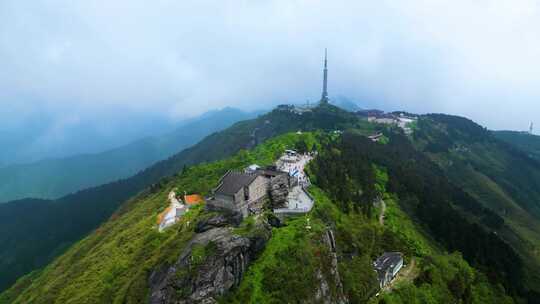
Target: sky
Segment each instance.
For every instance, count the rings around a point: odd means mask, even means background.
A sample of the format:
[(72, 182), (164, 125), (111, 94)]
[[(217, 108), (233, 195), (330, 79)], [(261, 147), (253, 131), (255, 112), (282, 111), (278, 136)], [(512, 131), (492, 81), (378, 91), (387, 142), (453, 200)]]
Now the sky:
[(136, 120), (159, 120), (167, 124), (214, 109), (229, 106), (250, 110), (269, 108), (282, 103), (316, 101), (320, 98), (323, 48), (329, 48), (329, 98), (345, 97), (357, 102), (360, 107), (388, 110), (404, 110), (417, 113), (440, 112), (466, 116), (491, 129), (527, 130), (530, 121), (539, 121), (540, 105), (540, 10), (538, 1), (520, 0), (460, 0), (358, 1), (278, 0), (274, 1), (138, 0), (36, 0), (32, 1), (2, 0), (0, 4), (0, 138), (28, 129), (35, 130), (35, 141), (61, 138), (67, 129), (98, 126), (103, 134), (125, 131)]

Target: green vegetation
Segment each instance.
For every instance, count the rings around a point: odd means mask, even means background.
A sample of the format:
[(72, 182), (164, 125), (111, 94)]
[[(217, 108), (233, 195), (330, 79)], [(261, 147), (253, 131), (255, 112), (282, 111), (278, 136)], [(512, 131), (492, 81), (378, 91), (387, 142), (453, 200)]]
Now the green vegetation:
[(254, 118), (253, 114), (230, 108), (209, 113), (167, 134), (142, 139), (114, 149), (94, 154), (78, 155), (66, 158), (45, 160), (29, 164), (7, 166), (0, 169), (0, 202), (6, 202), (12, 200), (26, 198), (56, 199), (67, 194), (131, 176), (156, 162), (164, 159), (196, 143), (211, 133), (221, 130), (240, 120)]
[[(358, 181), (374, 182), (374, 189), (387, 203), (385, 224), (382, 228), (376, 219), (363, 214), (367, 209), (353, 207), (358, 204), (353, 201), (348, 203), (336, 202), (318, 187), (312, 186), (309, 190), (316, 200), (315, 208), (306, 216), (289, 220), (286, 227), (273, 229), (273, 236), (263, 253), (250, 268), (239, 288), (232, 294), (220, 301), (224, 303), (273, 303), (310, 301), (314, 298), (322, 281), (315, 274), (319, 272), (329, 274), (330, 270), (324, 271), (325, 265), (331, 265), (328, 245), (320, 240), (329, 227), (335, 232), (339, 272), (343, 289), (341, 291), (329, 275), (323, 277), (330, 287), (333, 301), (344, 295), (353, 303), (365, 303), (371, 298), (373, 302), (390, 303), (416, 303), (421, 298), (427, 303), (462, 301), (473, 303), (513, 303), (512, 299), (506, 296), (503, 288), (491, 285), (483, 274), (469, 266), (459, 254), (447, 255), (439, 244), (427, 234), (426, 230), (411, 220), (399, 205), (397, 196), (386, 192), (390, 176), (385, 168), (368, 161), (366, 166), (348, 171), (343, 172), (347, 177), (348, 184), (341, 184), (347, 187), (356, 186), (364, 190), (370, 187)], [(400, 251), (406, 255), (406, 261), (416, 260), (418, 271), (395, 287), (394, 293), (385, 293), (379, 298), (372, 298), (379, 288), (371, 262), (384, 251)], [(325, 173), (330, 176), (339, 170), (325, 166), (340, 166), (338, 157), (344, 156), (344, 151), (334, 148), (322, 151), (316, 162), (310, 165), (311, 178), (319, 184), (330, 182), (324, 180)], [(362, 179), (362, 170), (375, 174), (373, 179)], [(341, 194), (338, 181), (329, 187)], [(308, 217), (311, 230), (306, 229)], [(335, 147), (334, 142), (329, 142), (331, 147)], [(352, 198), (345, 194), (344, 199)], [(324, 170), (324, 175), (318, 175)]]
[(375, 185), (377, 166), (386, 168), (389, 177), (387, 191), (398, 196), (400, 206), (448, 251), (460, 251), (469, 263), (485, 272), (490, 274), (490, 280), (502, 284), (508, 292), (516, 296), (525, 296), (527, 282), (523, 275), (525, 271), (521, 257), (497, 235), (479, 225), (503, 225), (496, 214), (485, 208), (472, 197), (450, 183), (434, 163), (414, 149), (407, 138), (399, 134), (393, 134), (389, 144), (381, 145), (373, 143), (364, 137), (351, 133), (344, 133), (340, 141), (336, 141), (325, 147), (310, 167), (310, 172), (316, 174), (316, 184), (327, 191), (332, 200), (338, 202), (340, 208), (344, 213), (361, 212), (371, 219), (371, 204), (378, 195)]
[[(285, 149), (293, 147), (300, 141), (314, 142), (319, 135), (312, 133), (288, 134), (271, 139), (251, 151), (242, 150), (233, 157), (220, 161), (189, 167), (180, 174), (127, 202), (104, 224), (87, 237), (74, 245), (64, 254), (40, 272), (32, 274), (19, 280), (15, 285), (0, 296), (0, 303), (138, 303), (146, 298), (148, 276), (151, 269), (164, 263), (173, 263), (184, 246), (191, 239), (196, 222), (203, 211), (202, 205), (193, 208), (184, 216), (180, 222), (162, 233), (157, 232), (155, 218), (168, 205), (167, 196), (170, 189), (176, 188), (190, 192), (207, 194), (225, 172), (230, 169), (242, 168), (252, 163), (271, 164)], [(201, 259), (213, 251), (209, 248), (195, 248), (194, 259)]]
[(418, 123), (415, 119), (415, 121), (410, 122), (406, 124), (406, 128), (407, 127), (414, 131), (418, 130)]
[[(471, 267), (457, 254), (448, 255), (415, 224), (409, 218), (390, 197), (396, 196), (384, 195), (390, 202), (387, 207), (388, 217), (383, 228), (376, 220), (370, 219), (358, 213), (343, 213), (339, 208), (340, 204), (334, 204), (322, 189), (312, 186), (310, 191), (317, 201), (314, 209), (308, 215), (288, 220), (285, 227), (273, 229), (273, 236), (260, 256), (249, 269), (239, 288), (231, 294), (221, 299), (219, 303), (284, 303), (313, 301), (323, 280), (329, 285), (329, 298), (335, 302), (341, 297), (346, 296), (351, 303), (365, 303), (369, 301), (375, 303), (444, 303), (462, 300), (466, 303), (513, 303), (512, 299), (505, 295), (502, 288), (491, 285), (484, 275)], [(371, 262), (384, 251), (397, 251), (406, 253), (406, 261), (416, 260), (417, 269), (413, 276), (400, 281), (392, 292), (385, 292), (379, 297), (373, 297), (378, 290), (378, 284)], [(342, 285), (341, 289), (335, 282), (330, 267), (332, 265), (330, 247), (321, 239), (330, 226), (334, 232), (337, 248), (338, 270)], [(307, 229), (308, 219), (311, 229)], [(407, 267), (402, 272), (408, 271)]]
[(401, 210), (397, 202), (398, 198), (394, 195), (392, 196), (387, 196), (384, 200), (386, 205), (385, 220), (384, 224), (392, 233), (396, 234), (397, 238), (401, 240), (406, 244), (407, 244), (408, 254), (419, 257), (427, 256), (441, 251), (440, 247), (435, 240), (428, 238), (428, 234), (424, 230), (424, 228), (413, 222), (407, 214)]
[[(306, 218), (301, 217), (290, 221), (286, 227), (273, 229), (273, 234), (263, 253), (255, 263), (250, 267), (237, 292), (228, 298), (222, 302), (248, 303), (274, 303), (295, 302), (311, 298), (317, 285), (316, 273), (322, 262), (324, 248), (320, 240), (320, 235), (324, 228), (319, 221), (310, 221), (311, 230), (306, 229)], [(316, 257), (316, 251), (322, 256)]]
[(378, 143), (382, 144), (385, 145), (383, 144), (388, 144), (388, 143), (390, 139), (386, 136), (384, 135), (379, 139)]
[[(208, 136), (197, 144), (163, 161), (159, 162), (129, 178), (74, 193), (53, 201), (33, 200), (16, 201), (0, 205), (0, 272), (0, 292), (14, 283), (17, 278), (36, 269), (43, 267), (67, 249), (72, 244), (87, 235), (108, 219), (119, 206), (127, 200), (147, 188), (157, 191), (169, 181), (165, 177), (171, 177), (182, 171), (184, 167), (204, 162), (210, 162), (229, 157), (243, 149), (250, 149), (272, 137), (289, 132), (324, 130), (343, 130), (355, 127), (372, 128), (367, 122), (359, 121), (354, 114), (339, 109), (329, 104), (302, 115), (296, 114), (286, 109), (278, 109), (254, 119), (240, 122), (225, 130)], [(25, 224), (20, 224), (23, 217)]]
[[(353, 223), (353, 219), (346, 216), (330, 201), (323, 191), (314, 186), (309, 189), (316, 201), (314, 209), (307, 215), (290, 219), (286, 223), (286, 227), (274, 228), (272, 237), (262, 254), (249, 269), (239, 288), (232, 294), (220, 301), (224, 303), (268, 303), (301, 302), (313, 300), (323, 281), (327, 283), (329, 287), (328, 297), (335, 300), (342, 295), (343, 291), (338, 290), (331, 267), (332, 263), (331, 247), (324, 241), (328, 227), (334, 226), (338, 249), (348, 250), (353, 246), (362, 247), (366, 252), (363, 260), (355, 259), (351, 262), (339, 262), (339, 271), (342, 277), (347, 277), (345, 286), (347, 293), (360, 295), (365, 298), (376, 289), (377, 284), (372, 269), (369, 251), (373, 250), (378, 247), (368, 246), (357, 232), (369, 230), (378, 234), (382, 230), (374, 223)], [(354, 238), (354, 244), (350, 244), (351, 238)], [(352, 281), (360, 278), (366, 281)]]
[[(425, 233), (423, 228), (414, 223), (401, 209), (396, 202), (394, 197), (385, 200), (387, 205), (385, 227), (394, 233), (408, 245), (410, 259), (405, 258), (406, 264), (394, 283), (391, 291), (384, 292), (380, 297), (371, 299), (370, 303), (383, 303), (387, 304), (400, 303), (448, 303), (461, 301), (465, 303), (515, 303), (510, 296), (506, 295), (502, 286), (492, 286), (484, 274), (474, 269), (465, 261), (459, 253), (445, 254), (443, 249)], [(413, 266), (417, 269), (409, 269)]]
[(493, 131), (492, 134), (498, 139), (525, 153), (536, 160), (540, 161), (540, 136), (539, 136), (525, 132), (509, 131)]
[[(213, 145), (206, 141), (185, 152), (181, 173), (162, 180), (121, 206), (106, 222), (46, 267), (22, 278), (10, 289), (0, 295), (0, 302), (15, 303), (144, 303), (147, 298), (150, 271), (174, 263), (193, 235), (196, 222), (211, 215), (201, 206), (194, 208), (178, 223), (160, 234), (156, 229), (156, 217), (167, 205), (167, 193), (173, 188), (206, 195), (226, 170), (242, 168), (253, 163), (269, 165), (287, 148), (295, 148), (301, 151), (316, 150), (319, 154), (307, 167), (313, 185), (308, 190), (317, 202), (309, 214), (287, 219), (282, 227), (272, 229), (272, 236), (265, 248), (247, 270), (239, 286), (218, 301), (222, 303), (274, 303), (332, 301), (346, 298), (352, 303), (509, 303), (532, 295), (524, 270), (523, 258), (498, 235), (508, 230), (508, 224), (475, 193), (464, 191), (449, 181), (443, 153), (461, 153), (486, 135), (485, 131), (466, 124), (453, 128), (449, 117), (440, 117), (444, 124), (421, 120), (412, 140), (398, 132), (386, 130), (389, 141), (385, 144), (373, 143), (363, 135), (370, 126), (332, 106), (324, 106), (312, 112), (298, 115), (282, 108), (252, 122), (241, 122), (214, 139)], [(386, 251), (404, 252), (406, 266), (389, 288), (376, 297), (379, 287), (371, 262)], [(192, 246), (190, 269), (177, 269), (176, 276), (193, 276), (205, 259), (215, 253), (215, 244)], [(242, 236), (258, 234), (258, 219), (249, 216), (232, 232)], [(234, 153), (233, 157), (211, 162), (212, 157)], [(381, 200), (385, 202), (384, 226), (379, 221), (379, 213), (383, 211)], [(291, 132), (275, 137), (276, 133), (284, 132), (287, 119)], [(194, 159), (210, 161), (193, 166)], [(329, 234), (334, 236), (336, 247), (332, 248)], [(486, 158), (497, 159), (494, 153), (487, 153)], [(186, 291), (179, 287), (178, 295), (183, 296)], [(346, 130), (341, 136), (333, 130)], [(496, 195), (504, 197), (506, 189)]]
[(373, 303), (395, 304), (416, 303), (474, 303), (478, 304), (489, 303), (514, 303), (513, 299), (506, 295), (501, 287), (492, 287), (485, 276), (472, 268), (465, 262), (459, 254), (452, 254), (450, 255), (440, 255), (430, 256), (422, 260), (418, 277), (412, 282), (405, 282), (396, 286), (392, 292), (387, 292), (378, 298), (371, 301)]
[(375, 176), (375, 190), (380, 194), (386, 193), (386, 186), (388, 182), (389, 179), (387, 171), (383, 168), (376, 166), (378, 165), (373, 165), (373, 169)]
[[(444, 172), (449, 179), (481, 203), (483, 207), (488, 208), (504, 220), (502, 221), (493, 217), (484, 220), (483, 224), (493, 229), (519, 253), (526, 265), (526, 279), (528, 288), (539, 290), (540, 283), (540, 210), (536, 202), (540, 200), (540, 163), (524, 153), (534, 156), (537, 140), (537, 136), (516, 132), (489, 132), (473, 122), (463, 118), (444, 115), (430, 115), (419, 120), (419, 129), (414, 134), (414, 142), (418, 149), (425, 152)], [(496, 140), (500, 138), (516, 146)]]

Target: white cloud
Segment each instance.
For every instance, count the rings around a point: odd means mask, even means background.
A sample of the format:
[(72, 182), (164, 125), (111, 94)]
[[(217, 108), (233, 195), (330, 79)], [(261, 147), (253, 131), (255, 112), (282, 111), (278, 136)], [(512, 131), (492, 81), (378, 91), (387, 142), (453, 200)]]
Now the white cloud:
[(468, 116), (492, 128), (525, 129), (529, 122), (539, 119), (540, 80), (536, 75), (540, 67), (540, 21), (538, 2), (526, 0), (472, 1), (421, 0), (401, 1), (166, 1), (84, 1), (50, 0), (27, 1), (3, 0), (0, 6), (0, 103), (18, 103), (27, 108), (44, 108), (53, 112), (68, 108), (79, 115), (91, 115), (108, 108), (126, 107), (131, 110), (177, 117), (189, 116), (208, 109), (228, 105), (251, 109), (266, 107), (288, 101), (315, 100), (319, 97), (322, 48), (328, 47), (330, 56), (330, 94), (348, 96), (367, 106), (421, 112), (449, 112)]

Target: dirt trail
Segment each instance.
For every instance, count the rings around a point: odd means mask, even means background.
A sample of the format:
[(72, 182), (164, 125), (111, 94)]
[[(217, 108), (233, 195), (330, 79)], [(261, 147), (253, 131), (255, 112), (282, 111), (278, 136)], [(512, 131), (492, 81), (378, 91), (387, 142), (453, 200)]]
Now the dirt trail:
[(382, 292), (390, 292), (396, 286), (401, 282), (413, 282), (416, 276), (417, 276), (416, 267), (416, 262), (415, 257), (411, 258), (410, 264), (404, 267), (391, 282), (382, 289)]
[(381, 212), (379, 216), (379, 221), (380, 225), (384, 226), (384, 217), (386, 209), (386, 205), (384, 201), (384, 200), (381, 199), (380, 201), (381, 205)]

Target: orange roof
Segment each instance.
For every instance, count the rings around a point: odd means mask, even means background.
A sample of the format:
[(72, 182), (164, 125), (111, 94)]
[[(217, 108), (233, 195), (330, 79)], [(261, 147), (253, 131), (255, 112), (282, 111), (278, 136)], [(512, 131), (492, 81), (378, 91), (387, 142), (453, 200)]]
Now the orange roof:
[(184, 198), (184, 202), (188, 205), (192, 205), (197, 204), (203, 201), (203, 199), (200, 195), (196, 194), (192, 194), (194, 195), (185, 195)]
[(162, 221), (164, 217), (171, 209), (170, 205), (169, 207), (166, 208), (163, 212), (158, 215), (157, 219), (157, 223), (158, 225), (161, 224)]

